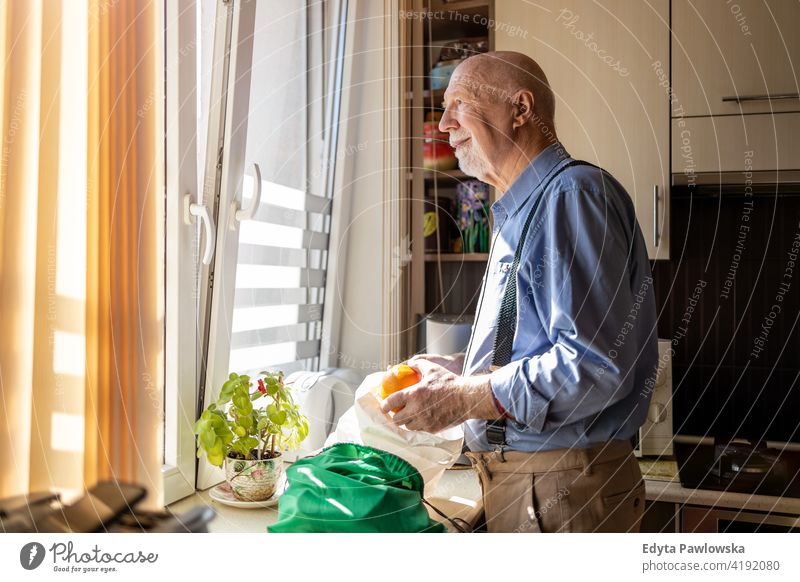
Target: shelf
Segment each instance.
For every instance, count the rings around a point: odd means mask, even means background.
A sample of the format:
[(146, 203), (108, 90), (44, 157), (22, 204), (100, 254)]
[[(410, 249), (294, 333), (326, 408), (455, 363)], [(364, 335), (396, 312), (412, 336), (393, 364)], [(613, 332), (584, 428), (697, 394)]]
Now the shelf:
[(426, 252), (425, 257), (425, 262), (434, 262), (438, 261), (445, 262), (483, 262), (488, 261), (489, 255), (488, 253), (445, 253), (437, 254), (433, 252)]

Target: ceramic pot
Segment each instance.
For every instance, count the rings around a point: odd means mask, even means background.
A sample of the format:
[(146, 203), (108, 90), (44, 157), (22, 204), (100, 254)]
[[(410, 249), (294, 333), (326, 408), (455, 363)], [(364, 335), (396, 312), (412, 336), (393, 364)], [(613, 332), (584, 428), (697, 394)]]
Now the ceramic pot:
[(274, 458), (258, 460), (244, 460), (226, 457), (225, 462), (225, 473), (227, 481), (235, 497), (242, 501), (263, 501), (269, 499), (275, 494), (278, 483), (283, 472), (283, 458), (279, 455)]

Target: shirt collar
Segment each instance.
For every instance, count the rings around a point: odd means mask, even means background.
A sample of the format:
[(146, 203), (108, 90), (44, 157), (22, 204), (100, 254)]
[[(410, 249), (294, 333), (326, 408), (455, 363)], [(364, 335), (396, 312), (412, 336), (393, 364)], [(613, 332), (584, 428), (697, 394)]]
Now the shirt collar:
[(560, 142), (555, 142), (540, 152), (517, 178), (502, 196), (491, 205), (493, 213), (503, 213), (507, 216), (512, 216), (517, 212), (543, 180), (558, 163), (570, 156)]

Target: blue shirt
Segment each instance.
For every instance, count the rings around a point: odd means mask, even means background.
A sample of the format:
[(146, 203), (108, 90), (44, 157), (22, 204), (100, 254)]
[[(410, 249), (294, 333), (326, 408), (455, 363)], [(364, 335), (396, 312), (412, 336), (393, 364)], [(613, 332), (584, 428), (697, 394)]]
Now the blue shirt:
[[(513, 419), (506, 422), (507, 450), (537, 451), (561, 448), (583, 448), (612, 439), (630, 439), (644, 421), (654, 385), (658, 361), (656, 314), (651, 273), (646, 247), (629, 195), (617, 181), (593, 167), (582, 165), (567, 168), (540, 192), (549, 175), (572, 159), (559, 142), (543, 150), (492, 206), (493, 224), (492, 246), (464, 366), (464, 375), (488, 373), (495, 398)], [(511, 363), (490, 372), (497, 319), (506, 282), (525, 220), (538, 196), (543, 196), (530, 227), (517, 273), (517, 315)], [(466, 443), (471, 450), (490, 451), (483, 420), (468, 420), (465, 424)]]

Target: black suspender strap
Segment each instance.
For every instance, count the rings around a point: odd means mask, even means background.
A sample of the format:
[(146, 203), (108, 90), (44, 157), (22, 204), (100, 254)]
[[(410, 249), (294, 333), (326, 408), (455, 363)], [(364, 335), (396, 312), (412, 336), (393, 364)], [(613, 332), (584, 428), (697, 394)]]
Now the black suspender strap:
[[(493, 370), (506, 365), (511, 362), (512, 354), (512, 346), (516, 328), (517, 304), (517, 280), (516, 275), (524, 246), (531, 223), (550, 183), (561, 173), (569, 167), (581, 165), (595, 166), (587, 162), (579, 160), (573, 160), (562, 166), (547, 178), (526, 219), (518, 241), (512, 265), (509, 269), (500, 310), (497, 321), (493, 349), (491, 368)], [(502, 448), (507, 444), (505, 439), (506, 425), (505, 419), (487, 421), (486, 428), (486, 433), (489, 444), (493, 446)]]

